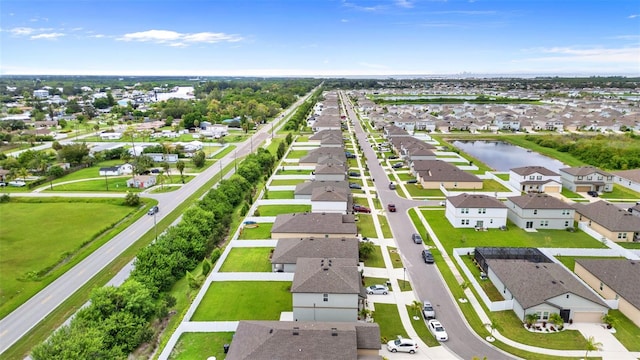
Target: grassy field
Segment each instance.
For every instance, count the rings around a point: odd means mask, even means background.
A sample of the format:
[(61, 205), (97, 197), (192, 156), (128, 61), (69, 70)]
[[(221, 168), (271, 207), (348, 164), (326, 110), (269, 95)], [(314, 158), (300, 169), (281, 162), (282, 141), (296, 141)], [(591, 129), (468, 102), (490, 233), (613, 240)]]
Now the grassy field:
[(272, 271), (270, 259), (270, 255), (274, 248), (266, 247), (256, 247), (252, 248), (234, 247), (229, 253), (224, 263), (220, 268), (220, 272), (268, 272)]
[(268, 191), (268, 195), (263, 198), (268, 199), (294, 199), (295, 195), (293, 190), (289, 191)]
[(392, 304), (374, 303), (375, 311), (373, 315), (373, 319), (380, 326), (380, 332), (383, 343), (395, 339), (399, 335), (403, 337), (408, 337), (408, 336), (402, 324), (396, 304)]
[(308, 151), (309, 150), (292, 150), (287, 154), (286, 158), (291, 159), (299, 159), (307, 155)]
[(180, 360), (203, 359), (207, 359), (213, 356), (217, 359), (223, 360), (226, 356), (222, 345), (231, 343), (234, 332), (206, 332), (204, 333), (183, 333), (180, 337), (176, 345), (169, 356), (169, 360)]
[(445, 217), (441, 211), (423, 210), (422, 214), (427, 220), (435, 233), (439, 235), (440, 240), (449, 254), (453, 248), (464, 247), (491, 246), (500, 247), (554, 247), (577, 248), (606, 248), (603, 244), (581, 231), (570, 233), (564, 230), (539, 230), (535, 232), (526, 232), (512, 224), (508, 226), (509, 231), (501, 231), (497, 229), (491, 229), (487, 231), (476, 231), (472, 228), (454, 228)]
[(239, 239), (244, 240), (250, 240), (271, 239), (271, 230), (274, 223), (258, 223), (259, 226), (254, 228), (243, 228), (239, 236)]
[(278, 169), (275, 175), (311, 175), (311, 174), (313, 170), (304, 170), (300, 169), (292, 170), (286, 170)]
[(190, 321), (273, 320), (278, 320), (282, 311), (292, 311), (292, 297), (290, 291), (291, 282), (253, 281), (227, 281), (223, 282), (213, 282), (210, 286)]
[(113, 226), (136, 209), (122, 205), (123, 199), (38, 199), (37, 201), (21, 202), (13, 200), (9, 203), (0, 204), (0, 257), (0, 271), (2, 278), (0, 285), (0, 315), (4, 316), (10, 311), (40, 290), (44, 285), (40, 278), (51, 276), (48, 272), (62, 261), (67, 261), (75, 256), (82, 247)]
[(264, 205), (258, 206), (256, 210), (260, 216), (276, 216), (280, 214), (296, 213), (311, 212), (311, 205), (298, 205), (294, 204), (292, 205)]

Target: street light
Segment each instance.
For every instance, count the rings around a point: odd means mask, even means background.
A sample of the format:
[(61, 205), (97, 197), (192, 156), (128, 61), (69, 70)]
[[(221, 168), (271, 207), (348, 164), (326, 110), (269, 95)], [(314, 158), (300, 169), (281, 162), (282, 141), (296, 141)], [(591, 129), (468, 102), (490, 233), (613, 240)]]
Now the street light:
[(155, 237), (155, 241), (157, 241), (157, 227), (156, 216), (157, 212), (158, 211), (154, 212), (154, 227)]
[(403, 267), (403, 280), (402, 289), (404, 290), (405, 285), (406, 281), (406, 267)]

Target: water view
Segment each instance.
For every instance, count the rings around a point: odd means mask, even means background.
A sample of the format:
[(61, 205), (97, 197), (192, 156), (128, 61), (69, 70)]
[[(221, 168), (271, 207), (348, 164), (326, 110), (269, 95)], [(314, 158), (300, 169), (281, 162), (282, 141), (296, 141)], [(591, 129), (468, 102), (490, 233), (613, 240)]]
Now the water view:
[(559, 161), (540, 154), (506, 142), (500, 141), (478, 141), (454, 141), (453, 145), (483, 162), (495, 170), (506, 172), (513, 168), (527, 166), (543, 166), (550, 170), (557, 172), (561, 168), (568, 166)]

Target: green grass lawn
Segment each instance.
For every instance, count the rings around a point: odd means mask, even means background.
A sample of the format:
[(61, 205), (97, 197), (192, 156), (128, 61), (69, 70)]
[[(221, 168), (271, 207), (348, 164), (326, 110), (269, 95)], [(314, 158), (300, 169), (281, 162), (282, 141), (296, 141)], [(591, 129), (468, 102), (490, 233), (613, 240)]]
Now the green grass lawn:
[(224, 263), (220, 268), (220, 272), (268, 272), (272, 271), (270, 259), (270, 255), (274, 248), (266, 247), (256, 247), (252, 248), (234, 247), (229, 253)]
[(606, 199), (626, 199), (631, 201), (635, 201), (640, 199), (640, 193), (624, 187), (617, 184), (614, 184), (612, 192), (604, 192), (599, 196)]
[(387, 285), (386, 283), (389, 279), (384, 278), (366, 277), (364, 279), (364, 287), (368, 287), (374, 285), (383, 285), (388, 286), (389, 290), (392, 291), (392, 287), (391, 285)]
[(423, 243), (427, 244), (430, 242), (430, 238), (426, 230), (425, 226), (420, 220), (415, 209), (410, 209), (408, 213), (414, 225), (423, 239)]
[(509, 174), (501, 173), (499, 174), (493, 174), (500, 179), (505, 181), (509, 181), (510, 176)]
[(445, 195), (438, 189), (424, 189), (418, 184), (406, 184), (405, 186), (409, 194), (413, 197), (442, 197)]
[(157, 187), (150, 191), (150, 193), (164, 193), (176, 191), (180, 189), (180, 187), (176, 186), (165, 186), (163, 187)]
[(286, 170), (278, 169), (275, 175), (311, 175), (311, 174), (313, 170), (305, 170), (301, 169), (291, 170)]
[(382, 216), (378, 216), (378, 218), (383, 235), (384, 238), (392, 238), (393, 236), (392, 232), (388, 223), (388, 222), (387, 218)]
[(267, 195), (263, 198), (268, 199), (294, 199), (295, 195), (293, 190), (289, 191), (267, 191), (269, 192), (264, 194)]
[(363, 237), (376, 238), (378, 237), (373, 223), (372, 214), (367, 214), (360, 213), (357, 215), (358, 221), (356, 222), (358, 231)]
[(396, 338), (399, 335), (403, 337), (408, 337), (408, 336), (402, 324), (396, 304), (392, 304), (374, 303), (375, 311), (373, 315), (373, 319), (379, 325), (382, 342), (385, 343)]
[(269, 185), (272, 186), (290, 186), (299, 184), (305, 182), (305, 180), (303, 179), (276, 179), (271, 181)]
[[(440, 346), (440, 344), (430, 332), (428, 329), (421, 310), (416, 313), (416, 311), (412, 309), (410, 305), (406, 305), (407, 311), (411, 319), (411, 323), (415, 331), (423, 342), (430, 347)], [(413, 316), (418, 316), (420, 319), (414, 319)]]
[(591, 257), (583, 256), (585, 257), (573, 256), (556, 256), (556, 260), (557, 259), (570, 270), (574, 271), (575, 264), (575, 260), (578, 259), (608, 259), (623, 258), (621, 257)]
[(629, 351), (640, 352), (640, 341), (637, 340), (640, 339), (640, 327), (637, 326), (623, 314), (618, 310), (609, 310), (608, 314), (614, 318), (616, 331), (614, 335)]
[(282, 311), (292, 311), (292, 296), (290, 292), (291, 282), (255, 281), (227, 281), (212, 283), (192, 317), (191, 321), (223, 321), (246, 320), (278, 320)]
[(636, 242), (619, 242), (615, 243), (627, 249), (640, 249), (640, 243)]
[(535, 232), (526, 232), (512, 224), (508, 226), (509, 231), (502, 231), (495, 229), (479, 232), (471, 228), (454, 228), (445, 217), (442, 212), (430, 210), (423, 210), (422, 213), (446, 249), (449, 254), (453, 248), (464, 247), (492, 246), (497, 247), (555, 247), (578, 248), (606, 248), (603, 244), (581, 231), (571, 233), (564, 230), (539, 230)]
[(375, 250), (369, 257), (369, 258), (364, 261), (364, 265), (368, 267), (385, 268), (385, 264), (382, 255), (381, 247), (376, 245), (375, 246)]
[(311, 212), (311, 205), (298, 205), (294, 204), (292, 205), (264, 205), (258, 206), (256, 210), (260, 216), (276, 216), (280, 214), (296, 213)]
[(565, 197), (569, 199), (581, 199), (582, 197), (582, 196), (563, 187), (561, 194)]
[(80, 191), (97, 192), (101, 191), (118, 192), (140, 192), (145, 189), (131, 188), (127, 187), (127, 181), (131, 178), (128, 176), (126, 177), (108, 177), (106, 181), (103, 179), (88, 180), (65, 184), (54, 185), (51, 191), (48, 187), (46, 192), (53, 191), (67, 191), (76, 192)]
[(85, 168), (79, 170), (66, 175), (53, 181), (54, 186), (57, 183), (69, 181), (76, 180), (91, 178), (96, 178), (100, 177), (99, 172), (100, 167), (107, 167), (124, 164), (124, 160), (109, 160), (98, 163), (91, 167)]
[(487, 296), (491, 301), (503, 301), (504, 298), (491, 281), (487, 280), (479, 280), (481, 270), (477, 267), (473, 261), (473, 257), (471, 256), (464, 255), (460, 257), (474, 276)]
[(400, 254), (397, 250), (397, 248), (391, 247), (387, 247), (387, 249), (393, 265), (393, 268), (402, 268), (403, 266), (402, 260)]
[(409, 173), (397, 173), (397, 177), (401, 180), (403, 181), (407, 181), (409, 180), (416, 179), (414, 178), (416, 177)]
[(258, 227), (252, 228), (243, 228), (238, 238), (242, 240), (250, 240), (271, 239), (271, 230), (274, 223), (258, 223)]
[(6, 314), (6, 310), (20, 304), (40, 290), (43, 285), (41, 281), (36, 281), (42, 276), (47, 276), (47, 270), (55, 266), (65, 259), (73, 258), (84, 244), (91, 242), (95, 237), (109, 229), (126, 216), (133, 213), (136, 209), (122, 205), (123, 199), (67, 199), (61, 200), (42, 198), (34, 201), (22, 202), (15, 200), (0, 205), (0, 268), (1, 279), (0, 288), (0, 314)]
[(308, 142), (309, 138), (309, 136), (298, 136), (295, 141), (296, 143), (299, 142)]
[(483, 186), (482, 191), (503, 192), (507, 192), (510, 190), (504, 186), (497, 181), (493, 179), (483, 179)]
[(308, 151), (309, 150), (292, 150), (287, 154), (286, 158), (289, 159), (299, 159), (307, 155)]
[(232, 332), (206, 332), (204, 333), (183, 333), (176, 344), (169, 357), (170, 360), (180, 360), (203, 359), (207, 359), (213, 356), (217, 359), (223, 360), (226, 356), (222, 345), (231, 343), (234, 333)]
[(356, 204), (367, 207), (369, 207), (368, 200), (366, 197), (353, 197), (353, 203)]
[(215, 148), (217, 152), (212, 156), (212, 159), (221, 159), (235, 149), (237, 147), (234, 145), (229, 145), (227, 146), (221, 150), (218, 150), (218, 148)]

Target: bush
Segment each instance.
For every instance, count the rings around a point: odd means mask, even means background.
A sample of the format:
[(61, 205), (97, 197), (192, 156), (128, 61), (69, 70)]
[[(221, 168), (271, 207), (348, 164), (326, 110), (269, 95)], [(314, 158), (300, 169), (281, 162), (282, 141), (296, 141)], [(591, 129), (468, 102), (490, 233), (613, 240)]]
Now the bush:
[(130, 192), (128, 192), (125, 198), (125, 205), (135, 207), (135, 206), (139, 206), (141, 201), (140, 202), (140, 198), (137, 194)]
[(10, 202), (10, 196), (7, 194), (2, 194), (4, 195), (0, 196), (0, 203), (6, 203)]

